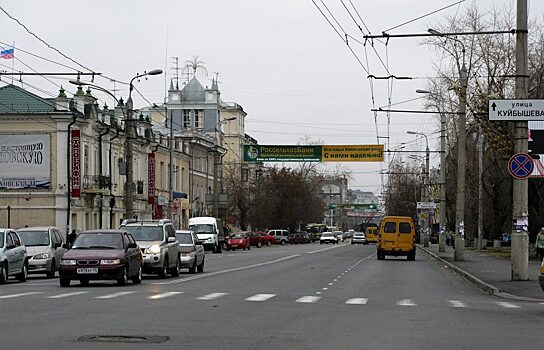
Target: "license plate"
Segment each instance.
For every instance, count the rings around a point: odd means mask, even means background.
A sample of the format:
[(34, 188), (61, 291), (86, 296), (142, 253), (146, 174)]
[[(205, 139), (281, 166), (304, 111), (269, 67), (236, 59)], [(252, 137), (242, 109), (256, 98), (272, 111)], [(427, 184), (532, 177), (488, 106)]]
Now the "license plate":
[(94, 274), (98, 273), (98, 268), (77, 268), (77, 273), (80, 274)]

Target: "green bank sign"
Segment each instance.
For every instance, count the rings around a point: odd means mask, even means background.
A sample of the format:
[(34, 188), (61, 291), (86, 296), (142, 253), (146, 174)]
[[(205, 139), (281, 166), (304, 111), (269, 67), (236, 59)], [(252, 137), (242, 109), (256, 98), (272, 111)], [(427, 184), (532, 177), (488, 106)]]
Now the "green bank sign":
[(384, 150), (383, 145), (314, 145), (310, 146), (302, 145), (244, 145), (244, 161), (249, 162), (255, 161), (302, 162), (381, 162), (384, 158)]

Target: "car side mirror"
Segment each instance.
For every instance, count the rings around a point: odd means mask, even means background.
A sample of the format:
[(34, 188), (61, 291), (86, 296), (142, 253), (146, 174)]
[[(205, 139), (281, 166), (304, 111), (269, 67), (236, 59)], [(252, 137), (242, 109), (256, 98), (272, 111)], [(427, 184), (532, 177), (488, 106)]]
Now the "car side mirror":
[(15, 248), (17, 246), (14, 244), (8, 244), (10, 245), (6, 245), (6, 249), (10, 250), (11, 249)]
[(67, 243), (63, 243), (65, 244), (62, 244), (62, 247), (66, 249), (69, 249), (69, 245)]
[(167, 240), (168, 243), (172, 243), (176, 241), (176, 238), (174, 237), (168, 237)]
[(127, 248), (132, 249), (136, 248), (139, 246), (135, 243), (132, 242), (127, 244)]
[(55, 244), (54, 242), (54, 248), (56, 249), (60, 247), (61, 247), (62, 244), (60, 242), (56, 242)]

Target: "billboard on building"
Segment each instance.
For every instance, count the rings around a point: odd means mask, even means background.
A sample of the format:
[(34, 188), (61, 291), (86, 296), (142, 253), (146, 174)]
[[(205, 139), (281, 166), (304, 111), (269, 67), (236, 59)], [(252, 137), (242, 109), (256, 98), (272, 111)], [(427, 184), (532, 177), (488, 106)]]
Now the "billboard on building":
[(72, 167), (71, 182), (72, 191), (71, 195), (75, 198), (79, 198), (81, 194), (81, 139), (80, 130), (72, 130), (71, 141), (71, 152), (72, 156), (71, 163)]
[(46, 188), (51, 188), (51, 161), (50, 138), (50, 134), (26, 134), (24, 135), (0, 135), (0, 188), (5, 189)]

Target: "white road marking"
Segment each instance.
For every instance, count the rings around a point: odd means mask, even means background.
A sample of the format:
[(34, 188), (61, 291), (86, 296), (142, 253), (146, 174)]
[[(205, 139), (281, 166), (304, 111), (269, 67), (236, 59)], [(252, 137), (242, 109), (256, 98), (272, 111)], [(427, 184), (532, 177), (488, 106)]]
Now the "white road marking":
[(330, 286), (331, 286), (334, 284), (332, 283), (327, 284)]
[(507, 302), (497, 302), (497, 305), (501, 306), (501, 307), (513, 309), (518, 308), (520, 308), (520, 306)]
[(7, 299), (20, 297), (25, 296), (40, 294), (44, 293), (42, 292), (28, 292), (24, 293), (20, 293), (16, 294), (4, 295), (0, 296), (0, 299)]
[(247, 298), (244, 300), (249, 301), (260, 302), (265, 301), (277, 295), (275, 294), (257, 294), (255, 295)]
[(291, 259), (295, 258), (300, 256), (300, 254), (292, 255), (277, 259), (260, 263), (234, 268), (213, 272), (185, 278), (177, 279), (166, 282), (157, 282), (152, 284), (161, 285), (167, 285), (180, 283), (197, 279), (209, 277), (222, 274), (254, 268), (264, 266)]
[(182, 294), (184, 292), (164, 292), (166, 293), (157, 294), (149, 296), (148, 299), (153, 300), (163, 299), (166, 298), (176, 295)]
[(396, 303), (397, 306), (414, 306), (418, 305), (414, 303), (412, 299), (401, 299), (403, 300), (398, 300)]
[(328, 290), (328, 288), (326, 287), (324, 287), (323, 290)]
[(345, 245), (334, 245), (331, 247), (329, 247), (313, 251), (307, 252), (305, 253), (308, 254), (312, 254), (321, 252), (326, 251), (332, 249), (334, 249)]
[(95, 297), (95, 299), (109, 299), (123, 296), (128, 295), (135, 293), (135, 291), (127, 291), (123, 292), (119, 292), (111, 294)]
[(46, 298), (51, 299), (56, 299), (63, 298), (80, 295), (90, 293), (86, 291), (78, 291), (80, 292), (75, 292), (60, 294), (46, 297)]
[(299, 298), (294, 302), (301, 303), (316, 303), (322, 297), (314, 296), (304, 296)]
[(319, 292), (319, 291), (315, 293), (318, 295), (322, 294), (322, 292)]
[(218, 292), (216, 293), (211, 293), (197, 298), (195, 299), (202, 300), (212, 300), (217, 299), (224, 296), (228, 295), (230, 293), (224, 293)]
[(460, 308), (465, 308), (466, 306), (466, 304), (460, 301), (456, 300), (448, 300), (448, 303), (449, 301), (451, 307)]
[(368, 300), (367, 298), (351, 298), (346, 301), (346, 304), (359, 305), (363, 305), (367, 304)]

